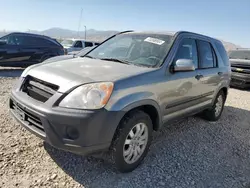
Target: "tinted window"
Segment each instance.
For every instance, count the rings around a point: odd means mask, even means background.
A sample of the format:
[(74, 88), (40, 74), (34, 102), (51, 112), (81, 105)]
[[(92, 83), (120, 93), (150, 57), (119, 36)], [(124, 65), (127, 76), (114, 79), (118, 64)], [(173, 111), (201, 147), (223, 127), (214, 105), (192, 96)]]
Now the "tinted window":
[(30, 36), (22, 36), (23, 40), (23, 44), (22, 42), (23, 45), (38, 46), (50, 46), (54, 44), (48, 40), (42, 38)]
[(75, 45), (73, 46), (77, 48), (82, 48), (83, 46), (82, 47), (82, 42), (80, 41), (76, 41)]
[[(217, 42), (215, 43), (217, 50), (218, 50), (221, 57), (223, 61), (224, 65), (228, 66), (229, 64), (229, 59), (226, 51), (222, 43)], [(249, 52), (249, 58), (250, 56), (250, 50)]]
[(7, 36), (5, 36), (1, 38), (1, 40), (6, 41), (8, 44), (8, 41), (9, 35)]
[(1, 39), (6, 41), (8, 45), (21, 45), (22, 43), (22, 39), (17, 35), (12, 34), (7, 36), (6, 36)]
[(197, 48), (195, 40), (191, 39), (184, 39), (181, 43), (179, 47), (176, 55), (175, 60), (176, 62), (179, 59), (189, 59), (193, 60), (194, 66), (195, 64), (195, 68), (198, 68), (198, 63)]
[(200, 57), (200, 68), (212, 68), (216, 66), (216, 60), (215, 55), (212, 48), (211, 47), (210, 43), (203, 41), (198, 41), (198, 45)]
[(89, 42), (85, 42), (85, 47), (92, 47), (93, 45), (93, 43)]
[(12, 45), (20, 45), (37, 46), (50, 46), (54, 44), (48, 40), (41, 38), (32, 36), (18, 35), (10, 35), (5, 37), (3, 38), (5, 39), (2, 39), (7, 41), (7, 44)]

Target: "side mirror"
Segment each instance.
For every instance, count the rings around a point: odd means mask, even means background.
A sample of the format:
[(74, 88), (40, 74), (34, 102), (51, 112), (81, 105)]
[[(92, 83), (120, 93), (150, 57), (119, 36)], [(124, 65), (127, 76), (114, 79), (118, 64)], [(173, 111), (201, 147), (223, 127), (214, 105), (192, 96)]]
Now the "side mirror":
[(195, 69), (194, 65), (193, 60), (187, 59), (178, 59), (175, 64), (174, 68), (174, 72), (183, 72), (190, 71), (194, 71)]
[(0, 40), (0, 45), (6, 45), (7, 43), (7, 41), (5, 40)]

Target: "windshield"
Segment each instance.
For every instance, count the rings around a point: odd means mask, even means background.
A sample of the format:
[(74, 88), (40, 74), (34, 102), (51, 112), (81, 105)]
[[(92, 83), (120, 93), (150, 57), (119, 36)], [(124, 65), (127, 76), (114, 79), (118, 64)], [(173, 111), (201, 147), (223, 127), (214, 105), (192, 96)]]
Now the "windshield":
[(83, 56), (87, 53), (93, 48), (96, 46), (92, 46), (94, 47), (86, 47), (82, 50), (77, 53), (76, 56), (76, 57)]
[(125, 34), (121, 34), (114, 37), (105, 42), (99, 46), (97, 46), (94, 50), (87, 54), (87, 55), (97, 59), (116, 59), (127, 62), (134, 65), (152, 67), (160, 66), (167, 54), (172, 44), (174, 37), (170, 35), (156, 34), (145, 34), (127, 33)]
[(229, 58), (232, 59), (243, 59), (250, 60), (250, 50), (240, 50), (236, 51), (233, 51), (229, 52)]
[(62, 46), (72, 46), (74, 42), (73, 40), (63, 40), (61, 43)]

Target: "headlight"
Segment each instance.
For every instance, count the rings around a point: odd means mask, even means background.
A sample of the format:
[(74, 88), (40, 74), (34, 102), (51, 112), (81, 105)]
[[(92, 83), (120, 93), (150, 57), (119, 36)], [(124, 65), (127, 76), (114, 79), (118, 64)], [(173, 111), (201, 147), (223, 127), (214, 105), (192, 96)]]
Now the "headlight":
[(113, 83), (111, 82), (102, 82), (100, 83), (96, 83), (83, 85), (78, 87), (71, 92), (60, 102), (59, 106), (62, 107), (70, 108), (83, 109), (99, 109), (105, 106), (107, 103), (112, 93), (113, 89)]

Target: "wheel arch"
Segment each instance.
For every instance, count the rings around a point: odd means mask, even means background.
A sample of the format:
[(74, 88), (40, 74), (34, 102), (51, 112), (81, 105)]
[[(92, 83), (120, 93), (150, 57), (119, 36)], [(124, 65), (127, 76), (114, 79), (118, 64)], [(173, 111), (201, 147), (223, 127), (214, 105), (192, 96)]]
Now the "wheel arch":
[(122, 110), (126, 112), (125, 113), (121, 120), (122, 121), (125, 116), (129, 113), (132, 113), (133, 111), (140, 110), (148, 114), (150, 117), (152, 121), (153, 125), (153, 130), (158, 131), (160, 128), (162, 124), (162, 120), (160, 108), (158, 104), (154, 100), (150, 99), (146, 99), (144, 100), (140, 100), (142, 101), (135, 102), (127, 106)]

